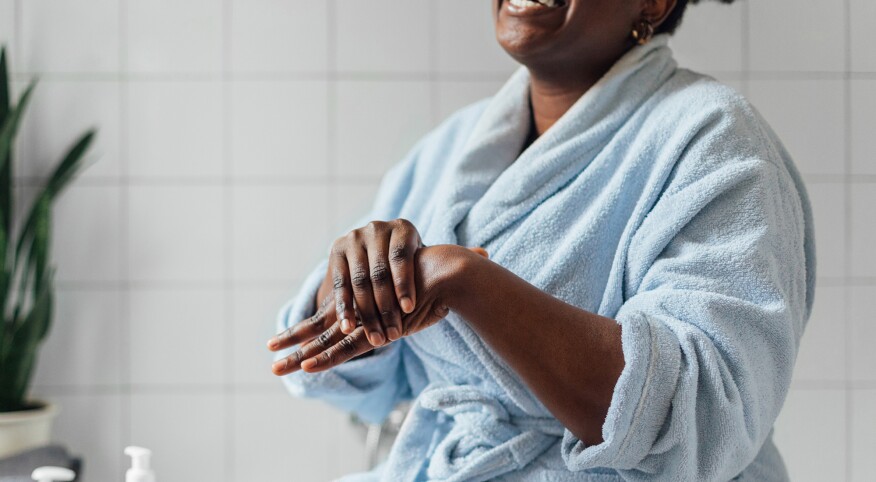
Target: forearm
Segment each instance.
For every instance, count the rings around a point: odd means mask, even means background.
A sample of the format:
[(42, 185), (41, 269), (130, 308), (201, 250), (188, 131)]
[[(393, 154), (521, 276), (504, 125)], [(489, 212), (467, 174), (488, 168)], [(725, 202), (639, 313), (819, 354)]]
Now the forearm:
[(588, 445), (602, 442), (601, 429), (610, 405), (614, 388), (624, 366), (621, 342), (621, 328), (614, 320), (588, 312), (566, 303), (544, 292), (495, 263), (465, 250), (461, 250), (458, 272), (454, 277), (452, 295), (447, 298), (450, 309), (457, 313), (516, 371), (544, 405), (574, 434)]

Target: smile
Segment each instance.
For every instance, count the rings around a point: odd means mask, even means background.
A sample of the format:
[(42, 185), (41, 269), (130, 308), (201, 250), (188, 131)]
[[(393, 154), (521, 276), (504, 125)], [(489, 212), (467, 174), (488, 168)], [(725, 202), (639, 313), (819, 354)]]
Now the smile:
[(549, 12), (560, 8), (566, 6), (566, 0), (504, 0), (504, 4), (506, 11), (514, 15), (521, 16), (536, 15)]

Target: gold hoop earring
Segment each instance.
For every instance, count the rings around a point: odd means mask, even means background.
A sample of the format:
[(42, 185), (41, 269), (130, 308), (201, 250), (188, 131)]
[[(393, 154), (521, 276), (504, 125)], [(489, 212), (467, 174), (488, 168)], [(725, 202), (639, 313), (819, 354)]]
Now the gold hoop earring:
[(631, 33), (634, 41), (639, 45), (645, 45), (651, 40), (654, 34), (654, 26), (647, 20), (643, 19), (634, 26)]

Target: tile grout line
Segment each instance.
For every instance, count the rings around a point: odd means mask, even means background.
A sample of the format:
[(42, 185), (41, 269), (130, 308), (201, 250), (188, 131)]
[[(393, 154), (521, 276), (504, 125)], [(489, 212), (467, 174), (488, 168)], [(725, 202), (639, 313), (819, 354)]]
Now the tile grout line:
[(432, 125), (437, 125), (441, 121), (440, 116), (440, 85), (438, 80), (439, 74), (438, 44), (439, 40), (438, 2), (427, 2), (427, 12), (429, 19), (428, 27), (429, 31), (428, 55), (429, 57), (429, 76), (428, 80), (430, 84), (430, 104)]
[[(11, 38), (13, 43), (12, 48), (10, 53), (13, 55), (16, 60), (21, 58), (23, 38), (22, 31), (23, 27), (22, 0), (13, 0), (13, 32)], [(15, 79), (17, 77), (11, 76)]]
[(232, 66), (233, 4), (232, 0), (223, 0), (222, 9), (223, 20), (222, 25), (222, 89), (223, 139), (222, 143), (223, 173), (224, 238), (223, 251), (223, 317), (225, 334), (223, 349), (225, 353), (225, 386), (223, 392), (225, 418), (224, 425), (225, 438), (224, 443), (224, 480), (229, 481), (234, 480), (235, 469), (234, 436), (236, 398), (233, 384), (234, 352), (233, 337), (234, 299), (233, 280), (234, 218), (233, 214), (234, 202), (232, 144), (232, 126), (233, 106), (231, 85), (230, 81)]
[[(844, 457), (845, 469), (845, 480), (851, 481), (854, 460), (852, 454), (853, 442), (852, 434), (853, 426), (853, 411), (854, 405), (853, 394), (850, 388), (853, 344), (851, 343), (852, 323), (850, 310), (851, 290), (847, 285), (843, 292), (843, 301), (844, 305), (843, 322), (845, 326), (844, 349), (844, 368), (846, 383), (844, 394), (845, 414), (844, 420), (845, 426), (845, 453)], [(843, 0), (844, 14), (844, 77), (843, 81), (844, 89), (843, 95), (844, 111), (844, 171), (847, 176), (852, 173), (852, 166), (851, 159), (852, 145), (851, 130), (852, 126), (851, 107), (851, 32), (851, 0)], [(844, 215), (845, 227), (844, 254), (843, 258), (844, 264), (843, 271), (847, 282), (851, 276), (852, 214), (852, 186), (847, 177), (844, 183), (844, 198), (845, 208)]]
[(750, 6), (747, 1), (740, 4), (743, 11), (743, 16), (741, 37), (742, 61), (742, 74), (741, 79), (743, 86), (745, 98), (750, 96), (751, 72), (751, 51), (750, 28)]
[[(338, 224), (337, 214), (340, 208), (335, 181), (338, 175), (338, 168), (340, 164), (339, 153), (337, 146), (337, 130), (339, 123), (339, 81), (337, 73), (338, 65), (338, 22), (337, 13), (338, 5), (337, 0), (328, 0), (326, 7), (326, 64), (328, 70), (326, 107), (327, 111), (326, 121), (328, 130), (326, 136), (327, 148), (326, 152), (328, 183), (324, 184), (328, 210), (327, 237), (331, 243), (335, 234), (334, 226)], [(328, 450), (323, 469), (324, 473), (328, 473), (332, 470), (331, 463), (332, 450)], [(336, 438), (340, 433), (340, 428), (336, 426)]]
[(335, 216), (339, 209), (338, 198), (336, 190), (338, 177), (338, 167), (340, 163), (337, 146), (337, 130), (339, 123), (339, 81), (337, 73), (337, 0), (329, 0), (326, 5), (326, 43), (325, 48), (327, 73), (326, 98), (325, 108), (327, 112), (326, 119), (327, 126), (326, 145), (327, 178), (323, 185), (325, 189), (327, 216), (328, 220), (326, 236), (330, 242), (336, 233), (334, 226), (339, 223)]
[[(121, 214), (119, 222), (119, 253), (120, 259), (119, 276), (122, 281), (119, 292), (119, 305), (121, 324), (121, 370), (120, 409), (121, 421), (120, 434), (123, 446), (133, 443), (133, 396), (131, 388), (132, 372), (131, 345), (131, 293), (129, 285), (126, 281), (130, 278), (129, 248), (130, 230), (130, 186), (128, 181), (130, 168), (129, 143), (128, 133), (129, 85), (128, 80), (120, 76), (119, 83), (119, 171), (118, 175), (119, 191), (119, 210)], [(128, 69), (127, 49), (128, 45), (127, 20), (128, 0), (119, 0), (118, 4), (119, 64), (118, 68), (121, 73)], [(116, 458), (124, 458), (120, 451)], [(125, 464), (119, 463), (119, 469), (124, 468)]]

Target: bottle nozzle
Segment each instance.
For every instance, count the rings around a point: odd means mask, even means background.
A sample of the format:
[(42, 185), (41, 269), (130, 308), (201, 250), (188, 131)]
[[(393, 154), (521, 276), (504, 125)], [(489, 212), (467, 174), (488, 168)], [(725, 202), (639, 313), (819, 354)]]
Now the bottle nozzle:
[(124, 449), (124, 453), (132, 457), (132, 464), (126, 475), (126, 482), (154, 482), (155, 478), (150, 466), (151, 451), (145, 448), (134, 446), (129, 446)]

